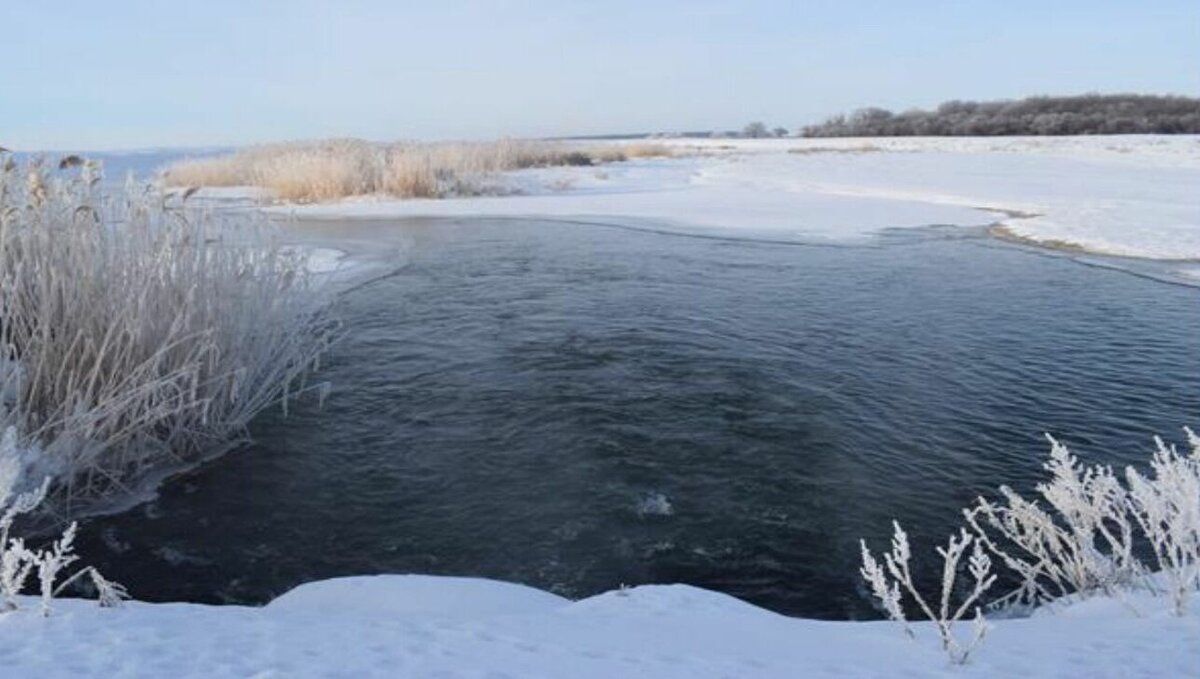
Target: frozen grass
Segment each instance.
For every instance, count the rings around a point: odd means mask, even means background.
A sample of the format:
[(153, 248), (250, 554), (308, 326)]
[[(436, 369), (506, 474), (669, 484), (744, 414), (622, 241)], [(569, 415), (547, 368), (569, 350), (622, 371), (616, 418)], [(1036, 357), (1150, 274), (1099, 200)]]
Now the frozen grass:
[(99, 188), (99, 167), (71, 156), (53, 170), (36, 160), (23, 169), (7, 157), (0, 168), (0, 428), (13, 427), (22, 441), (17, 490), (50, 476), (52, 506), (68, 515), (137, 494), (164, 474), (193, 464), (237, 437), (256, 413), (303, 390), (303, 380), (329, 342), (333, 328), (307, 274), (301, 254), (273, 243), (267, 227), (250, 215), (205, 212), (188, 208), (182, 196), (168, 198), (153, 188), (129, 186), (123, 195), (104, 196)]
[(368, 194), (385, 194), (402, 198), (434, 198), (504, 192), (494, 179), (501, 172), (537, 167), (597, 164), (673, 154), (668, 146), (649, 143), (612, 144), (588, 146), (549, 142), (506, 140), (491, 142), (421, 143), (375, 144), (358, 140), (325, 140), (250, 147), (227, 156), (180, 161), (164, 170), (165, 181), (172, 186), (256, 186), (270, 190), (279, 199), (297, 202), (314, 202)]

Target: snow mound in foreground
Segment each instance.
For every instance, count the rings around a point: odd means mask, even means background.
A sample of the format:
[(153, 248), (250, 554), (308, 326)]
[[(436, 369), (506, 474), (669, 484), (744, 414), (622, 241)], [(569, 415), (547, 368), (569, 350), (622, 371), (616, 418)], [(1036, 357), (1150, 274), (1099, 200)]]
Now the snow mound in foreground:
[(0, 616), (0, 677), (250, 677), (575, 678), (651, 677), (655, 678), (932, 677), (1200, 677), (1200, 616), (1171, 617), (1163, 600), (1134, 594), (1121, 601), (1098, 598), (1040, 613), (1029, 619), (995, 621), (987, 641), (967, 667), (950, 667), (929, 624), (915, 624), (916, 640), (908, 640), (898, 626), (884, 622), (830, 622), (787, 618), (718, 593), (682, 585), (637, 587), (573, 602), (525, 586), (475, 579), (420, 576), (379, 576), (331, 579), (298, 587), (265, 607), (130, 603), (122, 609), (98, 609), (92, 601), (59, 600), (51, 617), (41, 618), (32, 600), (21, 610)]
[(434, 620), (480, 620), (499, 615), (525, 615), (551, 612), (570, 604), (570, 600), (533, 588), (516, 584), (471, 578), (412, 575), (379, 575), (336, 578), (300, 585), (270, 602), (265, 610), (272, 615), (349, 615), (363, 617), (385, 617), (423, 621)]

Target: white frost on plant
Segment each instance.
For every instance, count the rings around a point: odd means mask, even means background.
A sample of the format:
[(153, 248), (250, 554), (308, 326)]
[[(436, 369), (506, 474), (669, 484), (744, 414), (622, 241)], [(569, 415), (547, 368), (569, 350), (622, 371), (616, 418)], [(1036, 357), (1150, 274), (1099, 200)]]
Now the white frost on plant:
[(41, 596), (41, 611), (43, 616), (49, 616), (51, 611), (51, 604), (55, 591), (55, 583), (59, 574), (62, 570), (76, 561), (78, 557), (72, 553), (74, 539), (77, 529), (77, 523), (72, 522), (58, 540), (54, 541), (48, 549), (37, 552), (36, 557)]
[(0, 435), (0, 506), (4, 505), (11, 494), (21, 475), (21, 467), (16, 447), (17, 439), (15, 427), (9, 426)]
[(314, 388), (305, 380), (338, 330), (312, 274), (308, 255), (282, 246), (262, 218), (245, 212), (206, 210), (188, 203), (189, 193), (172, 194), (128, 180), (124, 193), (108, 191), (100, 182), (100, 165), (73, 155), (62, 159), (55, 170), (36, 157), (22, 167), (0, 149), (0, 428), (11, 425), (41, 448), (24, 450), (21, 473), (28, 478), (54, 477), (52, 500), (61, 511), (80, 512), (108, 508), (153, 488), (164, 475), (204, 460), (241, 435), (255, 413)]
[(1129, 585), (1145, 571), (1133, 555), (1134, 539), (1132, 522), (1126, 510), (1127, 494), (1111, 467), (1099, 465), (1085, 468), (1060, 442), (1047, 435), (1051, 448), (1050, 459), (1043, 467), (1051, 473), (1051, 481), (1035, 486), (1048, 508), (1024, 498), (1007, 486), (999, 488), (1005, 503), (995, 503), (979, 497), (975, 506), (963, 511), (970, 527), (1004, 563), (1022, 578), (1022, 586), (998, 602), (1002, 605), (1013, 604), (1034, 605), (1071, 594), (1099, 592), (1111, 594)]
[(78, 578), (88, 577), (97, 591), (100, 605), (108, 607), (117, 605), (128, 595), (120, 584), (107, 580), (94, 567), (85, 567), (60, 583), (58, 578), (62, 572), (79, 559), (72, 549), (78, 525), (73, 521), (60, 536), (45, 549), (35, 550), (28, 548), (24, 539), (10, 536), (13, 525), (19, 516), (32, 512), (44, 501), (50, 485), (50, 477), (44, 477), (42, 482), (31, 490), (18, 493), (17, 489), (23, 480), (23, 464), (16, 427), (8, 426), (0, 436), (0, 613), (19, 609), (20, 597), (30, 576), (36, 572), (40, 595), (40, 609), (43, 616), (50, 616), (53, 599)]
[(1200, 585), (1200, 438), (1188, 428), (1187, 434), (1192, 451), (1190, 455), (1181, 455), (1174, 446), (1167, 446), (1160, 438), (1156, 438), (1157, 449), (1151, 461), (1152, 477), (1144, 476), (1131, 467), (1125, 470), (1129, 487), (1128, 507), (1154, 553), (1157, 568), (1168, 583), (1176, 615), (1183, 615), (1187, 610), (1191, 596)]
[[(891, 619), (901, 623), (909, 636), (915, 636), (903, 612), (902, 588), (938, 631), (942, 647), (954, 664), (965, 664), (971, 653), (983, 640), (987, 631), (987, 626), (977, 602), (995, 581), (996, 576), (991, 573), (991, 561), (974, 536), (963, 530), (956, 536), (951, 536), (946, 545), (937, 547), (943, 566), (941, 588), (936, 612), (921, 593), (914, 582), (910, 567), (911, 551), (906, 533), (897, 522), (893, 522), (894, 529), (890, 552), (884, 554), (886, 574), (867, 548), (865, 542), (861, 542), (863, 565), (861, 572)], [(967, 561), (967, 569), (973, 579), (971, 590), (957, 605), (953, 604), (955, 588), (963, 555), (973, 543), (973, 549)], [(954, 628), (973, 607), (975, 615), (971, 636), (964, 643), (956, 634)]]
[[(996, 608), (1052, 604), (1057, 601), (1078, 601), (1097, 596), (1118, 601), (1136, 614), (1141, 612), (1129, 601), (1138, 593), (1162, 594), (1158, 585), (1165, 581), (1175, 617), (1189, 616), (1189, 601), (1200, 585), (1200, 437), (1186, 429), (1192, 454), (1184, 455), (1158, 438), (1150, 465), (1153, 475), (1147, 476), (1128, 466), (1125, 485), (1108, 465), (1084, 466), (1066, 447), (1050, 436), (1050, 460), (1044, 465), (1052, 479), (1035, 487), (1043, 502), (1027, 500), (1008, 487), (1001, 487), (1002, 503), (979, 498), (974, 506), (963, 511), (969, 530), (963, 529), (937, 550), (943, 561), (940, 608), (934, 611), (915, 585), (908, 565), (911, 554), (905, 532), (895, 522), (891, 553), (884, 554), (886, 572), (862, 542), (862, 575), (889, 618), (902, 624), (911, 637), (900, 594), (905, 591), (917, 606), (939, 628), (945, 648), (956, 663), (962, 663), (987, 629), (977, 608), (975, 634), (969, 643), (958, 648), (951, 628), (994, 582), (989, 551), (1022, 580), (1018, 589), (989, 603)], [(948, 607), (963, 554), (973, 542), (974, 548), (966, 569), (974, 579), (974, 587), (957, 608)], [(1139, 545), (1148, 545), (1156, 560), (1149, 567), (1137, 558)]]

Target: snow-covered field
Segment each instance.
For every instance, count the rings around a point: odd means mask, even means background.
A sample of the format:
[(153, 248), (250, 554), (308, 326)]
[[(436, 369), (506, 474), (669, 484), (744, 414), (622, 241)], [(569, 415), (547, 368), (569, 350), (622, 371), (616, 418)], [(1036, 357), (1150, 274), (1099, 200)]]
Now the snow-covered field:
[(639, 587), (573, 602), (527, 587), (483, 580), (421, 576), (370, 576), (324, 581), (301, 586), (263, 607), (130, 603), (119, 609), (99, 609), (91, 601), (59, 601), (52, 616), (43, 619), (32, 600), (19, 611), (0, 615), (0, 677), (240, 677), (362, 677), (559, 679), (564, 677), (685, 679), (773, 677), (1200, 677), (1200, 617), (1171, 617), (1162, 599), (1130, 599), (1141, 618), (1115, 600), (1093, 599), (1023, 619), (994, 621), (988, 637), (967, 666), (951, 666), (939, 648), (936, 633), (926, 625), (916, 625), (917, 638), (909, 640), (897, 625), (885, 622), (824, 622), (784, 617), (717, 593), (680, 585)]
[(559, 167), (512, 172), (503, 180), (518, 195), (429, 200), (352, 199), (335, 203), (270, 208), (308, 218), (432, 216), (525, 216), (592, 219), (634, 219), (681, 227), (734, 229), (802, 240), (857, 240), (888, 228), (932, 225), (1002, 225), (1007, 235), (1049, 245), (1111, 255), (1170, 260), (1200, 260), (1200, 136), (1112, 136), (1107, 137), (664, 140), (685, 154), (677, 158), (636, 160), (593, 167)]

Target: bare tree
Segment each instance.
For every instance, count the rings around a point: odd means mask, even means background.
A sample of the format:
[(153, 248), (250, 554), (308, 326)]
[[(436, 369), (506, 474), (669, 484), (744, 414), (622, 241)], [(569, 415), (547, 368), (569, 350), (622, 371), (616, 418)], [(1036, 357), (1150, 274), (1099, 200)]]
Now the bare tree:
[(742, 129), (742, 136), (748, 138), (762, 138), (770, 136), (770, 133), (767, 127), (763, 122), (756, 121), (748, 124)]

